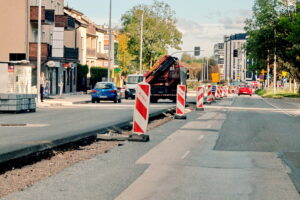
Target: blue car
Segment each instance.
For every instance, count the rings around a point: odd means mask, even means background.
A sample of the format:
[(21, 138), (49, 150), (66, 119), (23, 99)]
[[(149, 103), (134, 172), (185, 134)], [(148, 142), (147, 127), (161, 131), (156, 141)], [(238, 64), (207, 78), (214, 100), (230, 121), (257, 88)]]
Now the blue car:
[(91, 99), (92, 103), (96, 103), (94, 102), (101, 103), (99, 102), (103, 100), (106, 101), (114, 101), (114, 103), (121, 103), (121, 99), (120, 88), (117, 88), (115, 84), (112, 82), (97, 82), (94, 88), (91, 93)]

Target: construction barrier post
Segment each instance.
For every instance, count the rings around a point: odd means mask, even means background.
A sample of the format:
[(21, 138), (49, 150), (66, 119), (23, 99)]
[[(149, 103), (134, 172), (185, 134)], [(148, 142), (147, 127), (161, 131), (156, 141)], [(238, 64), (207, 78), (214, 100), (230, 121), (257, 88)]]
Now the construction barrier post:
[(196, 106), (196, 110), (200, 111), (204, 111), (204, 88), (203, 86), (199, 86), (198, 88), (197, 86), (197, 99)]
[(185, 110), (186, 93), (186, 86), (184, 85), (178, 85), (177, 88), (177, 99), (176, 112), (175, 119), (184, 119), (184, 120), (186, 119)]
[(133, 128), (132, 133), (133, 134), (129, 135), (128, 141), (132, 141), (145, 142), (149, 141), (150, 137), (146, 135), (145, 134), (147, 130), (149, 115), (150, 95), (151, 89), (149, 84), (142, 82), (144, 83), (139, 83), (136, 89), (136, 94), (134, 111), (133, 122)]
[(214, 102), (214, 98), (212, 90), (212, 85), (208, 85), (207, 99), (207, 103), (210, 104), (213, 102)]

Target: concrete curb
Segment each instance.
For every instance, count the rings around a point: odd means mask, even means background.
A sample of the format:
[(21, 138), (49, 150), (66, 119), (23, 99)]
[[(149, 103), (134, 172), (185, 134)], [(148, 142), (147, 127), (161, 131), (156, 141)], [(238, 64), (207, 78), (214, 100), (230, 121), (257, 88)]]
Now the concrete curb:
[[(125, 127), (131, 124), (132, 122), (132, 117), (126, 117), (128, 118), (121, 121), (109, 124), (105, 127), (97, 128), (89, 130), (85, 132), (79, 132), (75, 133), (71, 136), (60, 138), (53, 139), (46, 143), (44, 142), (23, 148), (13, 150), (13, 151), (1, 154), (0, 155), (0, 164), (8, 161), (18, 159), (35, 153), (40, 152), (47, 150), (66, 144), (78, 141), (82, 139), (94, 136), (97, 137), (98, 134), (103, 134), (107, 132), (108, 130), (112, 129)], [(160, 115), (163, 113), (175, 110), (175, 107), (170, 107), (172, 108), (169, 108), (150, 113), (149, 118), (152, 118)]]

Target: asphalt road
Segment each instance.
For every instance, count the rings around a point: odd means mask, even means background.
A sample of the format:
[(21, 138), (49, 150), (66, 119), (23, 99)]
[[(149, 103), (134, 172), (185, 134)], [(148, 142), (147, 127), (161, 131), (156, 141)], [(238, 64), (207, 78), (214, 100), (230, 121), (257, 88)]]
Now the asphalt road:
[[(37, 113), (15, 114), (0, 114), (0, 124), (28, 124), (28, 127), (0, 127), (0, 162), (13, 158), (21, 156), (59, 144), (75, 140), (83, 135), (86, 135), (102, 129), (122, 123), (131, 121), (133, 117), (133, 110), (134, 100), (125, 100), (120, 104), (105, 102), (98, 104), (83, 104), (70, 106), (46, 108), (40, 108)], [(151, 104), (150, 113), (160, 112), (161, 111), (173, 107), (175, 104), (165, 103)]]
[[(282, 161), (278, 151), (283, 150), (293, 151), (298, 147), (293, 140), (298, 140), (299, 129), (299, 118), (289, 113), (294, 111), (276, 108), (264, 100), (255, 96), (231, 98), (221, 101), (206, 108), (205, 112), (191, 112), (186, 121), (174, 120), (160, 127), (149, 132), (151, 141), (147, 143), (132, 143), (126, 142), (124, 146), (118, 147), (106, 154), (99, 155), (89, 160), (81, 162), (47, 179), (42, 181), (23, 191), (7, 196), (5, 200), (31, 199), (46, 200), (107, 199), (130, 200), (151, 199), (155, 200), (159, 199), (212, 200), (294, 200), (300, 199), (299, 195), (290, 177), (291, 170)], [(284, 122), (293, 127), (289, 133), (284, 133), (287, 138), (283, 138), (279, 125)], [(273, 128), (269, 125), (263, 124), (270, 121), (277, 129)], [(292, 153), (290, 158), (298, 159)], [(264, 131), (264, 127), (273, 129)]]

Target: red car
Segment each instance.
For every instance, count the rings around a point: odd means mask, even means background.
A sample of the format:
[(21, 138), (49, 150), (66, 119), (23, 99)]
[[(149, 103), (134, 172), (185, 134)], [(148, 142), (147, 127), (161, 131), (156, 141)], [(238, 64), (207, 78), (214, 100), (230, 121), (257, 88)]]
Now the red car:
[(240, 86), (238, 91), (238, 95), (248, 95), (252, 96), (252, 88), (251, 87), (246, 85), (247, 86)]

